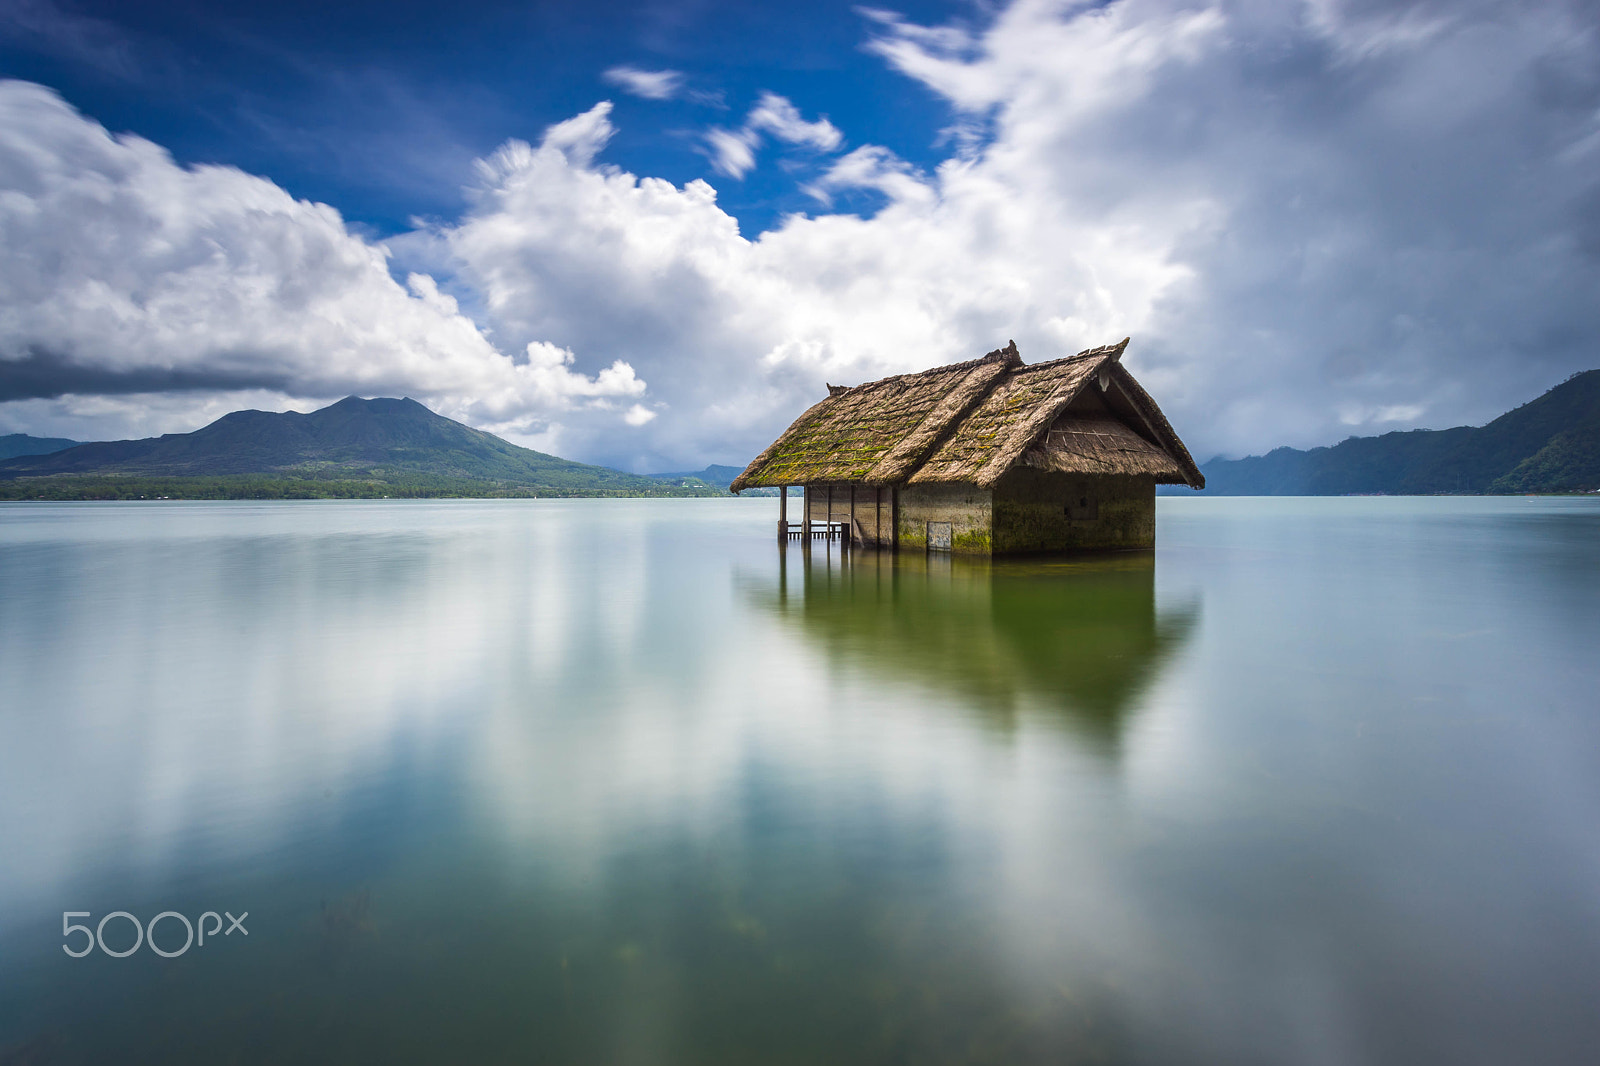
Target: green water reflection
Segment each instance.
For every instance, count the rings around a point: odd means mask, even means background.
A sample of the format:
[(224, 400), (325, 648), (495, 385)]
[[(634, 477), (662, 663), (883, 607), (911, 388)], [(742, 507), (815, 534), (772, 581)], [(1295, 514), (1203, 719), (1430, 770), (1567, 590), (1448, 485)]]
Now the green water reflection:
[(1195, 626), (1199, 608), (1193, 602), (1156, 611), (1155, 552), (1006, 561), (974, 560), (921, 553), (790, 551), (781, 558), (776, 588), (752, 588), (752, 596), (824, 649), (829, 662), (943, 694), (980, 713), (996, 728), (1012, 728), (1024, 708), (1044, 708), (1106, 751), (1114, 751), (1130, 712)]

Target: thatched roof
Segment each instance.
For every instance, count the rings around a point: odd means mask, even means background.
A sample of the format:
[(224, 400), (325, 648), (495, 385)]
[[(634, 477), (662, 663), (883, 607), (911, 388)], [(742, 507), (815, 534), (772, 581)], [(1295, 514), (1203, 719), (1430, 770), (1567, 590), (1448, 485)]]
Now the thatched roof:
[(1128, 340), (1089, 350), (1068, 358), (1025, 366), (1013, 343), (978, 360), (887, 378), (850, 388), (829, 385), (829, 396), (806, 411), (731, 484), (735, 493), (747, 487), (851, 481), (874, 485), (968, 482), (989, 488), (1017, 464), (1070, 473), (1151, 475), (1159, 482), (1204, 487), (1204, 478), (1157, 405), (1119, 362)]

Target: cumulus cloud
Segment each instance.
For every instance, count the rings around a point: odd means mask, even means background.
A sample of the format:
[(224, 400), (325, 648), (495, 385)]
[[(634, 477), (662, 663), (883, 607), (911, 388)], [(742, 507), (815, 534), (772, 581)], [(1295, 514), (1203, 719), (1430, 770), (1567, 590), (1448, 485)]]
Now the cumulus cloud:
[(670, 100), (684, 90), (686, 79), (684, 73), (673, 70), (663, 70), (649, 71), (626, 65), (618, 65), (610, 68), (604, 72), (604, 79), (632, 95), (651, 100)]
[[(990, 129), (972, 171), (1020, 179), (1033, 211), (1080, 211), (1102, 235), (1131, 220), (1180, 272), (1130, 325), (1136, 342), (1129, 353), (1203, 454), (1330, 442), (1348, 433), (1484, 420), (1595, 361), (1597, 255), (1583, 244), (1600, 220), (1598, 172), (1576, 163), (1600, 102), (1594, 20), (1583, 4), (1309, 2), (1298, 6), (1129, 0), (1094, 8), (1025, 0), (1006, 9), (985, 32), (917, 27), (880, 14), (873, 49)], [(1114, 306), (1130, 307), (1119, 292), (1106, 290)]]
[[(153, 146), (86, 128), (84, 147), (57, 146), (60, 104), (47, 128), (0, 126), (0, 213), (11, 255), (0, 300), (0, 334), (14, 368), (31, 359), (128, 374), (128, 388), (155, 388), (165, 372), (205, 373), (209, 389), (344, 380), (426, 381), (489, 428), (504, 427), (578, 458), (660, 470), (748, 459), (832, 381), (850, 382), (977, 355), (1015, 338), (1030, 361), (1133, 335), (1128, 359), (1200, 455), (1330, 442), (1352, 433), (1484, 420), (1594, 362), (1600, 326), (1600, 44), (1580, 3), (1119, 0), (1103, 5), (1017, 0), (983, 25), (919, 26), (882, 11), (868, 17), (871, 49), (951, 107), (952, 155), (926, 171), (871, 143), (833, 159), (809, 185), (825, 210), (744, 235), (705, 180), (677, 185), (600, 162), (613, 128), (606, 103), (551, 129), (538, 147), (514, 141), (483, 163), (467, 214), (408, 238), (431, 249), (426, 281), (390, 282), (380, 251), (347, 234), (335, 214), (233, 171), (176, 168)], [(762, 98), (739, 129), (714, 131), (708, 146), (721, 174), (744, 175), (763, 141), (841, 152), (843, 133), (777, 97)], [(826, 207), (854, 189), (868, 194), (872, 214)], [(83, 388), (113, 392), (90, 373)], [(53, 221), (29, 231), (36, 209)]]
[(438, 233), (456, 258), (458, 283), (482, 294), (496, 336), (509, 344), (544, 339), (607, 358), (625, 358), (650, 384), (658, 416), (628, 440), (568, 421), (569, 442), (579, 453), (633, 466), (746, 457), (820, 392), (824, 379), (850, 381), (980, 354), (1014, 335), (1038, 357), (1065, 354), (1148, 316), (1152, 300), (1183, 273), (1135, 220), (1122, 220), (1108, 235), (1091, 232), (1075, 216), (1040, 217), (1011, 181), (970, 166), (948, 166), (925, 185), (894, 165), (886, 152), (834, 169), (832, 184), (871, 183), (891, 198), (875, 216), (794, 217), (754, 240), (746, 239), (703, 180), (680, 186), (610, 168), (577, 166), (559, 152), (503, 152), (465, 220)]
[[(518, 422), (540, 432), (572, 407), (602, 408), (640, 396), (645, 388), (625, 363), (615, 363), (591, 377), (575, 370), (573, 353), (527, 347), (519, 359), (501, 353), (429, 275), (411, 274), (404, 288), (391, 277), (385, 251), (351, 233), (333, 208), (296, 200), (273, 183), (224, 166), (180, 167), (158, 146), (132, 136), (114, 137), (41, 87), (21, 82), (0, 82), (0, 299), (0, 401), (51, 400), (67, 395), (124, 395), (163, 392), (333, 398), (349, 393), (411, 394), (442, 410), (478, 421)], [(552, 128), (540, 150), (585, 167), (610, 133), (603, 106)]]
[[(872, 189), (885, 201), (876, 214), (794, 217), (752, 240), (740, 235), (707, 186), (551, 168), (521, 176), (515, 196), (492, 189), (450, 237), (465, 280), (498, 293), (495, 328), (627, 358), (652, 385), (661, 416), (644, 429), (652, 454), (743, 459), (833, 380), (854, 380), (979, 354), (1015, 336), (1028, 358), (1049, 358), (1133, 333), (1129, 357), (1202, 455), (1329, 442), (1351, 433), (1484, 420), (1594, 361), (1600, 190), (1591, 165), (1600, 93), (1594, 36), (1576, 5), (1341, 3), (1323, 0), (1299, 6), (1126, 0), (1101, 6), (1018, 0), (983, 28), (916, 26), (885, 12), (872, 15), (872, 50), (950, 103), (962, 132), (955, 155), (926, 175), (876, 144), (839, 157), (809, 188), (826, 205), (843, 190)], [(719, 172), (737, 177), (750, 169), (759, 140), (784, 128), (813, 148), (840, 144), (773, 100), (762, 101), (741, 129), (712, 134)], [(580, 264), (581, 293), (543, 264)]]

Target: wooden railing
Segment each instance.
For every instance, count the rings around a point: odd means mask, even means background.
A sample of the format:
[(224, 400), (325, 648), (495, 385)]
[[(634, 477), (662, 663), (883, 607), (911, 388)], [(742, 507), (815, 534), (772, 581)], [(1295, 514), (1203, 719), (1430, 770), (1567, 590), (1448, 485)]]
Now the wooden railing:
[(809, 523), (779, 521), (779, 539), (805, 540), (809, 528), (810, 539), (836, 540), (849, 545), (849, 523), (845, 521), (820, 521), (814, 520)]

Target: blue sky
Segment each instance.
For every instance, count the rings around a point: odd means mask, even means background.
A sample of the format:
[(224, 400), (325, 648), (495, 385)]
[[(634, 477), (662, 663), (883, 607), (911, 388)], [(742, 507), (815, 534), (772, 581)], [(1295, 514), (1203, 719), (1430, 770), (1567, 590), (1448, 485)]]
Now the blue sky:
[(1030, 362), (1133, 336), (1126, 358), (1200, 457), (1329, 443), (1350, 435), (1481, 422), (1600, 362), (1600, 8), (1591, 0), (1017, 0), (862, 7), (843, 4), (101, 4), (63, 0), (0, 0), (0, 344), (0, 430), (99, 439), (189, 430), (237, 407), (308, 410), (345, 395), (411, 395), (446, 414), (553, 453), (643, 471), (746, 461), (833, 382), (850, 383), (979, 355), (1014, 338)]
[[(630, 171), (682, 183), (712, 174), (700, 134), (710, 124), (734, 124), (767, 91), (804, 103), (808, 116), (827, 115), (855, 141), (887, 145), (904, 159), (930, 166), (944, 156), (934, 145), (952, 115), (943, 100), (897, 74), (863, 47), (874, 21), (851, 3), (422, 3), (50, 3), (22, 0), (32, 33), (17, 28), (0, 40), (4, 73), (48, 85), (112, 130), (135, 132), (169, 149), (180, 163), (223, 163), (268, 176), (295, 196), (334, 204), (349, 219), (385, 236), (407, 230), (414, 215), (453, 218), (462, 212), (473, 163), (512, 136), (535, 141), (546, 127), (610, 98), (619, 132), (608, 147), (607, 160)], [(817, 207), (797, 186), (818, 162), (794, 151), (720, 187), (720, 203), (753, 235), (785, 214)], [(639, 98), (605, 72), (620, 68), (679, 73), (683, 90), (665, 99)], [(960, 2), (896, 6), (919, 22), (985, 22), (981, 7)], [(871, 211), (872, 196), (855, 205)]]

